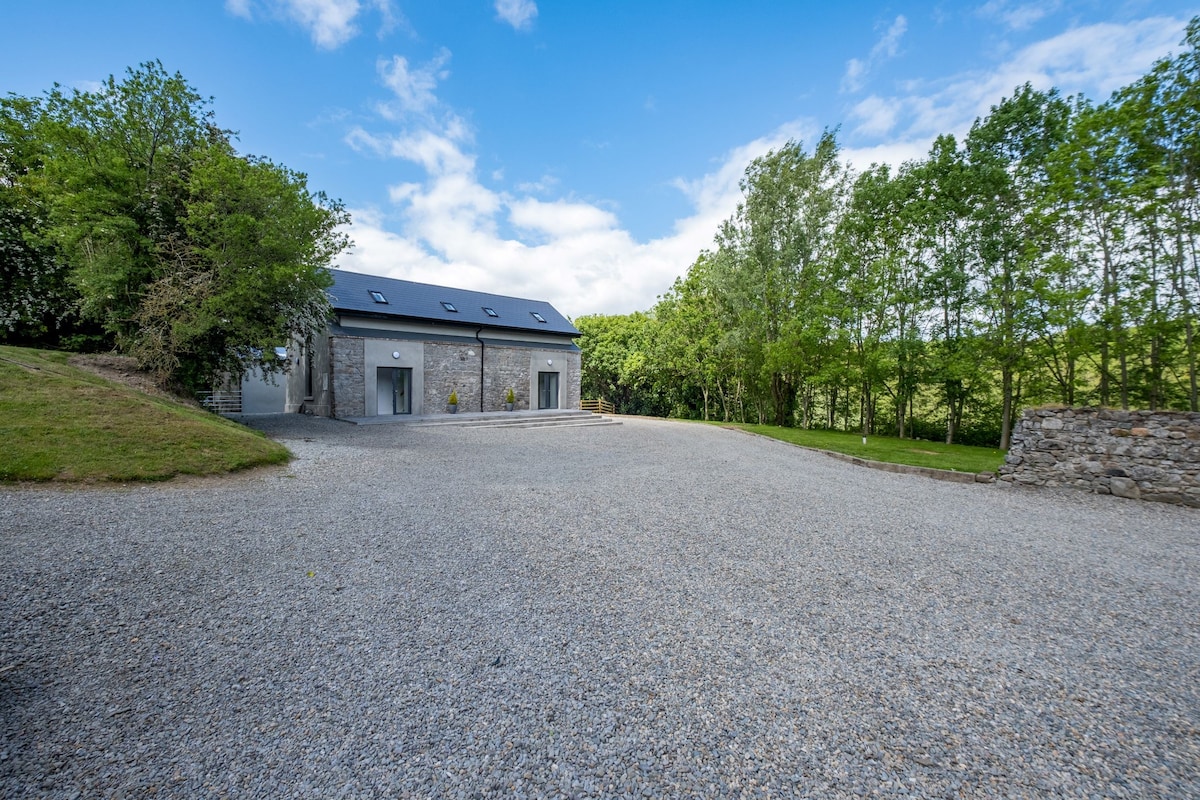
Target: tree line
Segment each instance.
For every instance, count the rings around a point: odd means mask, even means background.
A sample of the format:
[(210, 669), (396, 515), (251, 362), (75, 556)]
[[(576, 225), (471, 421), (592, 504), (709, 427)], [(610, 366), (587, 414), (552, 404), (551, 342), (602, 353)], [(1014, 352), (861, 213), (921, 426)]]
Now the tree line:
[(1198, 410), (1197, 305), (1200, 300), (1200, 207), (1200, 22), (1190, 22), (1182, 52), (1157, 62), (1148, 73), (1101, 104), (1023, 85), (975, 122), (962, 141), (939, 135), (926, 157), (894, 167), (878, 164), (859, 172), (841, 162), (835, 132), (826, 131), (810, 150), (794, 141), (751, 162), (741, 182), (742, 199), (713, 242), (647, 313), (580, 317), (584, 396), (604, 396), (626, 412), (831, 428), (1008, 447), (1014, 417), (1024, 405), (1055, 404)]
[(0, 342), (91, 350), (115, 348), (134, 356), (163, 383), (196, 392), (223, 375), (239, 376), (254, 365), (270, 373), (282, 368), (273, 348), (309, 334), (327, 318), (329, 277), (324, 268), (349, 242), (337, 226), (350, 221), (341, 203), (308, 189), (306, 176), (264, 158), (242, 155), (233, 148), (233, 132), (217, 127), (211, 105), (179, 73), (169, 74), (157, 60), (129, 69), (120, 81), (111, 76), (95, 91), (67, 90), (57, 84), (39, 98), (10, 95), (0, 100)]

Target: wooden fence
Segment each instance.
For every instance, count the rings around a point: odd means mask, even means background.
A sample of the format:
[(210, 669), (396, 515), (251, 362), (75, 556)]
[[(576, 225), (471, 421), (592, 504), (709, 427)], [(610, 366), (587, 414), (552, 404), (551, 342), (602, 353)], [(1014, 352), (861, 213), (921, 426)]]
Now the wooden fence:
[(601, 398), (602, 399), (585, 399), (581, 401), (580, 406), (581, 410), (590, 411), (594, 413), (605, 414), (615, 414), (615, 408), (614, 404)]

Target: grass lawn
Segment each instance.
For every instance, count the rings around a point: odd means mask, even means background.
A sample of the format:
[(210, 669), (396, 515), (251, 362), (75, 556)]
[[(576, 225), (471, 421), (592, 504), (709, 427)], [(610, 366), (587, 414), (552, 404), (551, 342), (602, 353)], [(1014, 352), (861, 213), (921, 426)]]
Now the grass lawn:
[(145, 394), (67, 364), (68, 354), (0, 345), (0, 481), (158, 481), (181, 475), (217, 474), (260, 465), (286, 462), (291, 456), (284, 447), (254, 431), (203, 410)]
[(893, 438), (875, 435), (867, 437), (867, 443), (863, 445), (861, 434), (823, 430), (807, 430), (766, 425), (726, 424), (727, 427), (737, 428), (802, 446), (832, 451), (877, 461), (973, 473), (996, 471), (1003, 463), (1005, 453), (1002, 449), (959, 445), (949, 445), (939, 442)]

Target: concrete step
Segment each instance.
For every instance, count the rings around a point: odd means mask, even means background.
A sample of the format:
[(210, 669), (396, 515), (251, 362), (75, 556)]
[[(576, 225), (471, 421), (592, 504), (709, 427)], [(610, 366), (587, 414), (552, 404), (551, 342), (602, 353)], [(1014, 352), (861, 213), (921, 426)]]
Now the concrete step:
[(575, 410), (560, 410), (554, 411), (474, 412), (420, 416), (385, 416), (350, 419), (352, 423), (361, 425), (398, 424), (409, 426), (504, 427), (526, 428), (607, 424), (620, 424), (619, 421), (590, 412)]
[(613, 425), (620, 425), (621, 421), (593, 414), (594, 419), (564, 419), (529, 421), (510, 424), (472, 424), (464, 427), (498, 427), (528, 429), (534, 428), (567, 427), (589, 427)]

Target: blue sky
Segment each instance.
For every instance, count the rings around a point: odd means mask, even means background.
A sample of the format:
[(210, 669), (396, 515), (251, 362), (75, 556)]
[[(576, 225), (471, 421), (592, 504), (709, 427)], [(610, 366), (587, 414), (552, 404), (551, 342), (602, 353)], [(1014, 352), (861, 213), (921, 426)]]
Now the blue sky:
[(844, 159), (856, 166), (921, 157), (938, 133), (963, 135), (973, 121), (1024, 81), (1099, 100), (1144, 73), (1154, 60), (1178, 50), (1187, 20), (1200, 12), (1200, 3), (1078, 0), (805, 3), (794, 0), (556, 2), (525, 0), (264, 0), (52, 2), (9, 3), (0, 69), (0, 92), (37, 96), (56, 82), (84, 89), (145, 60), (158, 59), (213, 100), (218, 124), (239, 131), (238, 148), (308, 173), (311, 186), (343, 200), (352, 213), (354, 250), (338, 260), (345, 269), (548, 300), (569, 316), (646, 310), (685, 271), (737, 205), (739, 179), (750, 159), (793, 138), (811, 144), (824, 128), (837, 128)]

